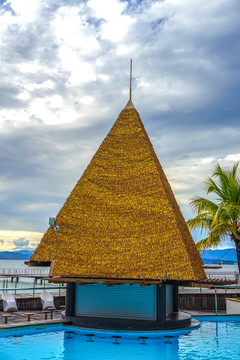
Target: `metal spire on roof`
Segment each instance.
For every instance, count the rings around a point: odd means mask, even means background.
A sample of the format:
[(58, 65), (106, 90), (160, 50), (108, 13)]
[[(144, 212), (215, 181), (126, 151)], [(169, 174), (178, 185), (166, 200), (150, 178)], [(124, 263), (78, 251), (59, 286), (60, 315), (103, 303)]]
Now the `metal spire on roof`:
[(125, 105), (125, 109), (132, 108), (134, 108), (134, 106), (132, 102), (132, 59), (130, 59), (130, 89), (129, 100), (126, 106)]
[(132, 98), (132, 59), (130, 59), (130, 101)]

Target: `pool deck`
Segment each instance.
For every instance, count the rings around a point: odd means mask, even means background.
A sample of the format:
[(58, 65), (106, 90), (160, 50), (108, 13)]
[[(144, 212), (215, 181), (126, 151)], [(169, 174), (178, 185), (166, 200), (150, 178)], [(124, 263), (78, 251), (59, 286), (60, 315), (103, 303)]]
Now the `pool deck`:
[[(209, 311), (205, 310), (201, 311), (187, 310), (183, 310), (183, 312), (187, 312), (189, 314), (194, 318), (194, 316), (216, 316), (216, 312), (214, 311)], [(218, 313), (218, 315), (226, 315), (226, 311), (222, 310), (219, 310)]]
[[(8, 319), (7, 325), (5, 323), (5, 319), (1, 315), (7, 314), (0, 310), (0, 330), (3, 329), (19, 327), (26, 326), (31, 326), (47, 324), (68, 323), (68, 324), (72, 323), (68, 320), (65, 320), (62, 316), (62, 310), (55, 310), (53, 314), (53, 319), (50, 318), (50, 314), (48, 314), (48, 318), (49, 319), (45, 320), (45, 314), (38, 310), (32, 310), (28, 311), (27, 310), (23, 311), (19, 311), (6, 313), (12, 315)], [(216, 313), (212, 311), (183, 311), (192, 315), (192, 317), (197, 316), (203, 316), (216, 315)], [(28, 312), (34, 313), (33, 314), (30, 321), (27, 320), (27, 315), (24, 314)], [(219, 311), (217, 315), (226, 315), (225, 311)]]
[[(58, 323), (71, 323), (67, 320), (62, 317), (63, 309), (56, 309), (53, 313), (53, 319), (50, 318), (50, 314), (48, 314), (48, 318), (49, 319), (45, 320), (45, 314), (40, 310), (33, 310), (29, 309), (27, 310), (20, 310), (16, 312), (9, 312), (10, 316), (8, 319), (7, 324), (5, 324), (5, 319), (1, 316), (5, 314), (3, 311), (0, 311), (0, 330), (8, 328), (19, 327), (33, 325), (51, 324)], [(200, 311), (192, 310), (185, 310), (185, 309), (181, 311), (191, 314), (194, 319), (194, 316), (212, 316), (216, 315), (216, 311), (210, 311), (204, 310)], [(199, 293), (201, 289), (197, 288), (180, 288), (180, 294), (191, 293)], [(228, 288), (227, 290), (223, 289), (217, 289), (218, 294), (224, 293), (227, 294), (233, 293), (236, 294), (240, 294), (240, 289), (234, 289)], [(22, 298), (32, 297), (32, 294), (18, 294), (13, 296), (17, 299)], [(210, 294), (215, 292), (215, 290), (207, 288), (202, 288), (200, 293), (205, 293)], [(219, 310), (217, 315), (226, 315), (226, 310)], [(30, 321), (28, 321), (26, 313), (28, 312), (32, 313)], [(35, 296), (36, 298), (40, 297), (40, 294), (36, 293)]]

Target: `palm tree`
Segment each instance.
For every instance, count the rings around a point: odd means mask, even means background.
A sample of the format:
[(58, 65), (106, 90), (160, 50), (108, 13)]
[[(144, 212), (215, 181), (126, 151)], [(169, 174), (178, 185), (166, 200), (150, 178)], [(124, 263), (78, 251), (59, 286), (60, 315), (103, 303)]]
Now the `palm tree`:
[(216, 201), (212, 201), (208, 199), (200, 197), (194, 197), (190, 202), (191, 205), (194, 211), (197, 215), (192, 219), (188, 220), (187, 223), (190, 230), (197, 229), (208, 232), (208, 236), (197, 243), (198, 250), (201, 250), (218, 246), (222, 240), (230, 237), (235, 242), (239, 271), (240, 269), (240, 178), (238, 174), (238, 167), (239, 163), (236, 163), (230, 171), (222, 169), (218, 163), (211, 177), (207, 177), (205, 181), (206, 189), (207, 194), (214, 194), (216, 197)]

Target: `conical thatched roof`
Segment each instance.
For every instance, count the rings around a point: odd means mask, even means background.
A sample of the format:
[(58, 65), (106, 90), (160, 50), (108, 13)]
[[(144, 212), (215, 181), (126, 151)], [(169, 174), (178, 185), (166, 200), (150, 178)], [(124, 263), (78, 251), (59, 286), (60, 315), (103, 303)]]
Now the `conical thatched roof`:
[(60, 226), (60, 231), (54, 231), (54, 227), (50, 226), (30, 260), (32, 262), (48, 262), (55, 260), (53, 276), (72, 277), (86, 279), (128, 279), (162, 280), (167, 278), (174, 280), (199, 280), (205, 278), (205, 273), (202, 267), (202, 262), (169, 184), (155, 153), (138, 113), (133, 106), (125, 108), (120, 114), (117, 120), (63, 206), (56, 218), (56, 225)]

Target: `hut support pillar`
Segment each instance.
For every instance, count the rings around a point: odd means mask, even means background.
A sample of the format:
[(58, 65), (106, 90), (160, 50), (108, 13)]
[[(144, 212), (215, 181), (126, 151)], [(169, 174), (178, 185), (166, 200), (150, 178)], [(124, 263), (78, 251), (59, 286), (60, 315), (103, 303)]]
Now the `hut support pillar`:
[(75, 283), (68, 283), (67, 285), (66, 302), (66, 308), (65, 312), (66, 316), (74, 316), (75, 314)]
[(173, 312), (178, 312), (179, 310), (179, 300), (178, 285), (173, 285)]
[(166, 322), (166, 287), (163, 283), (163, 285), (157, 285), (157, 294), (156, 298), (157, 302), (157, 322), (159, 322), (164, 329)]

